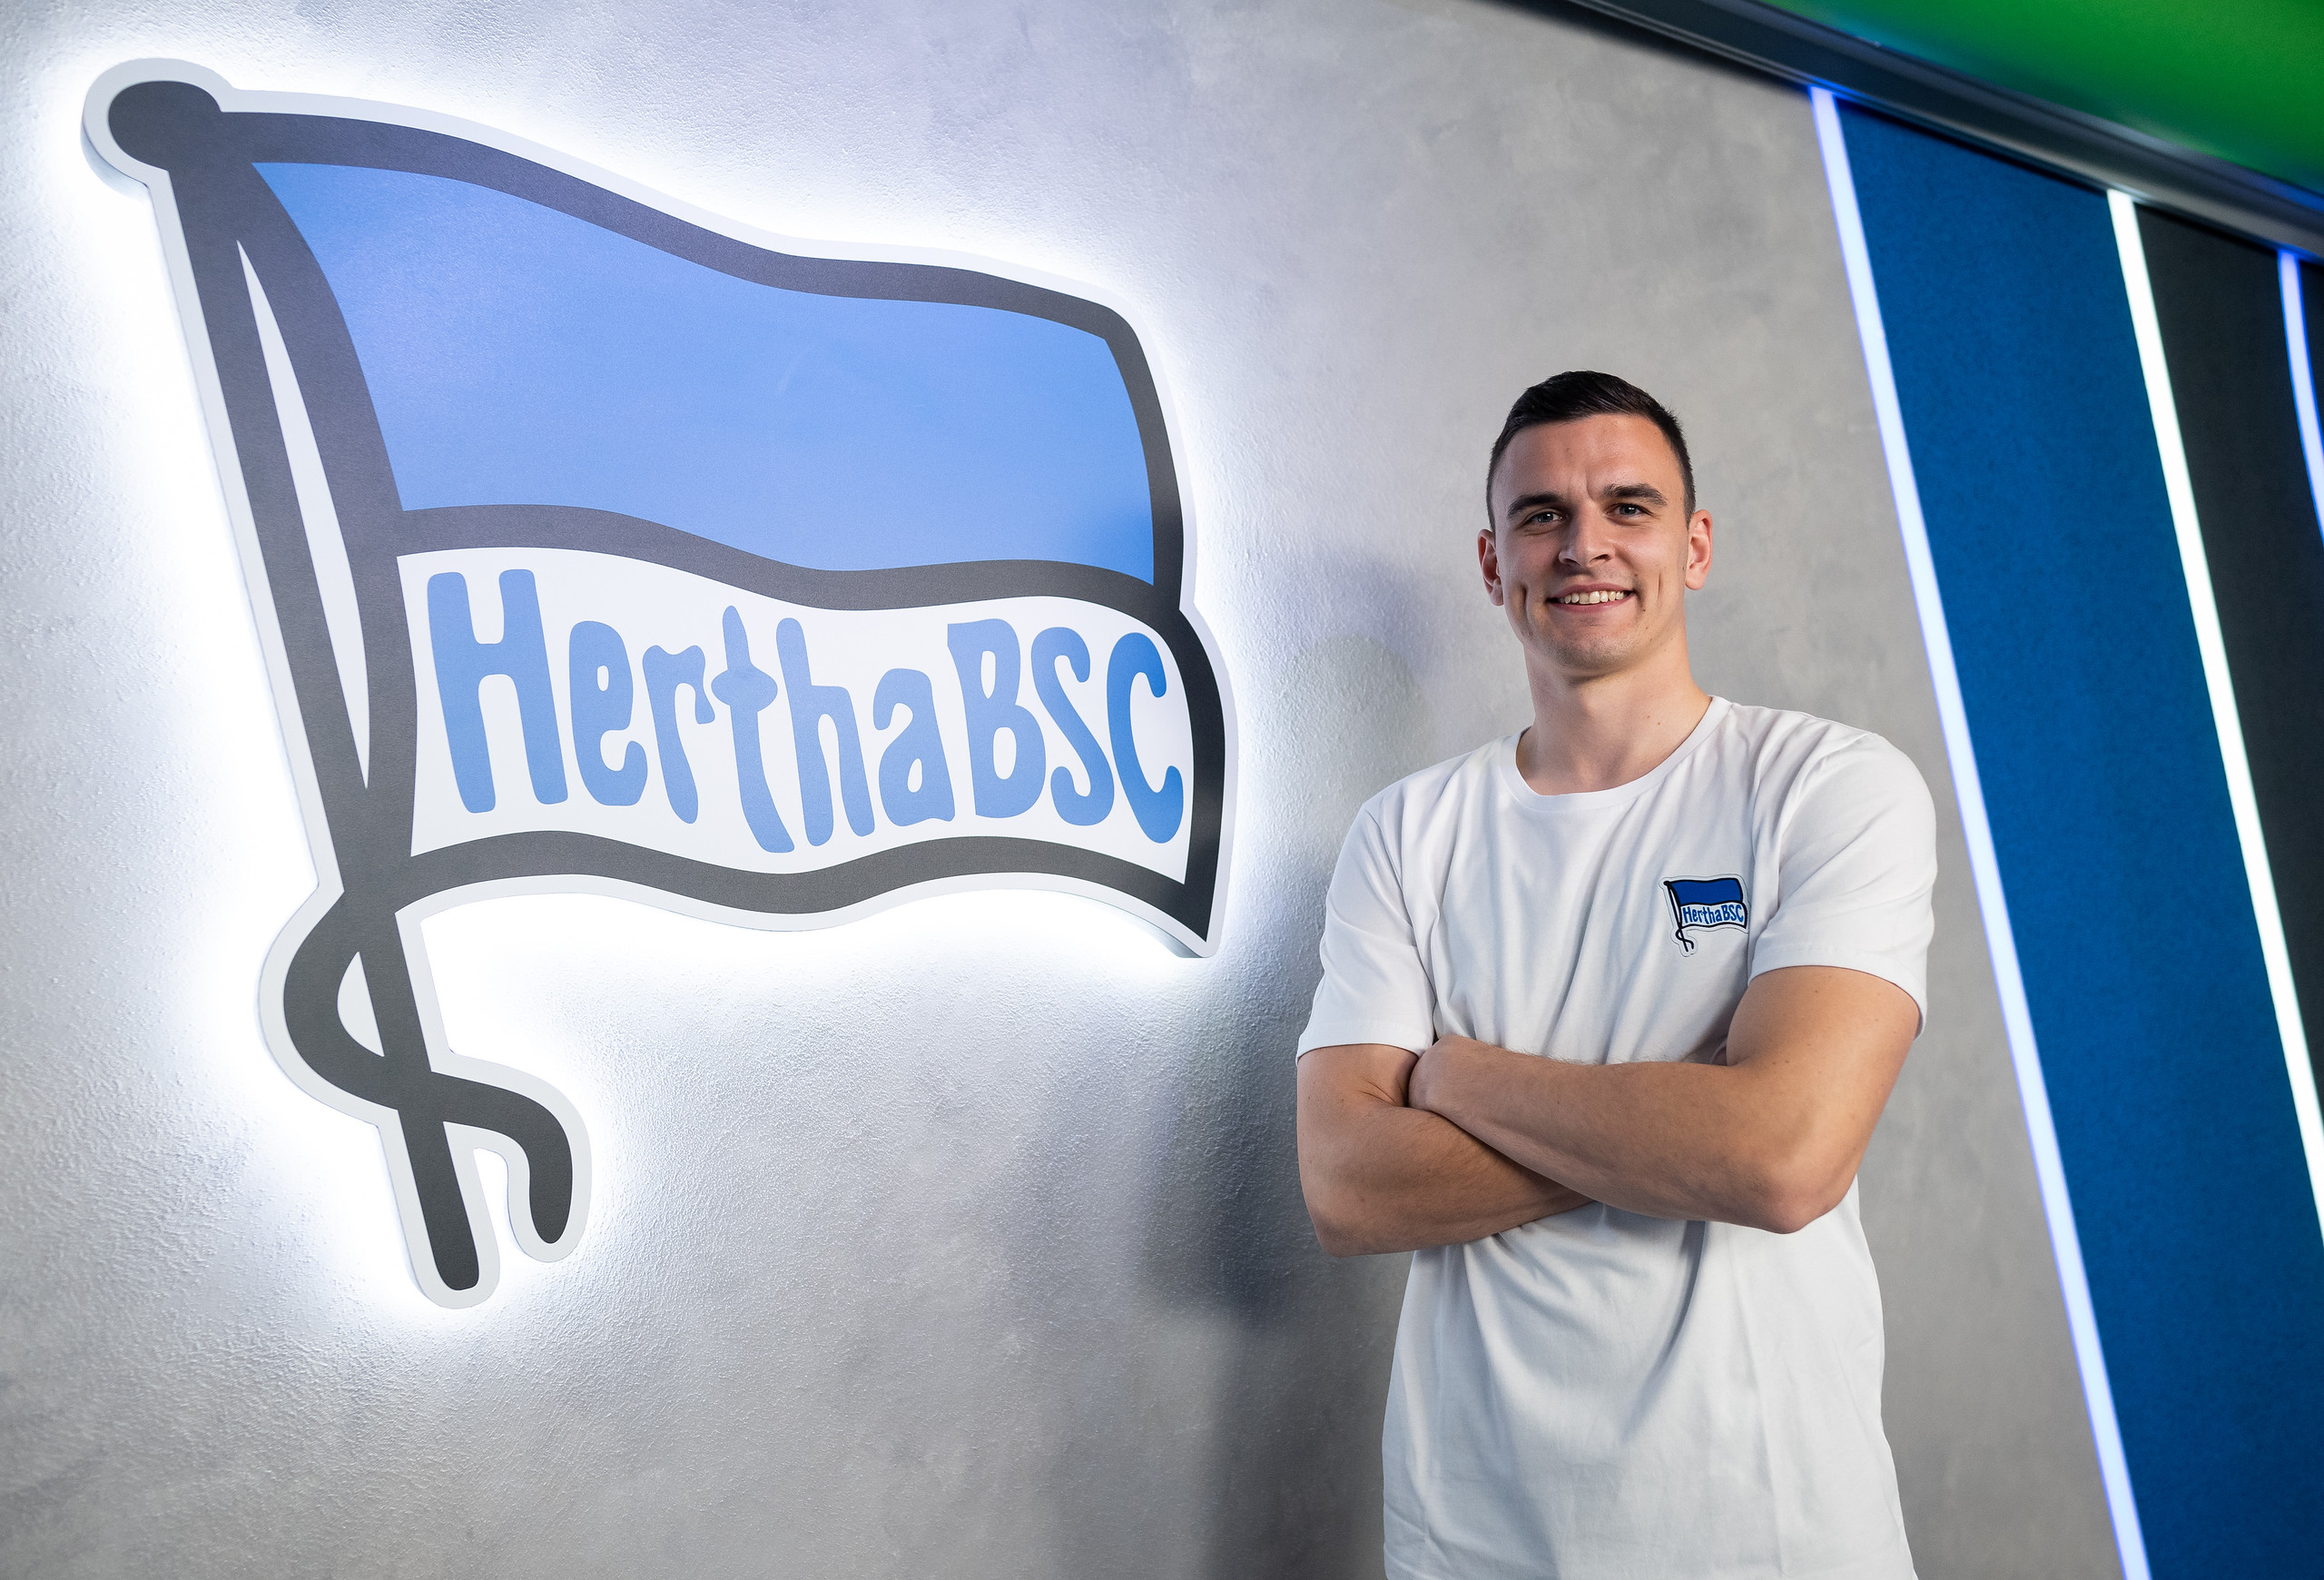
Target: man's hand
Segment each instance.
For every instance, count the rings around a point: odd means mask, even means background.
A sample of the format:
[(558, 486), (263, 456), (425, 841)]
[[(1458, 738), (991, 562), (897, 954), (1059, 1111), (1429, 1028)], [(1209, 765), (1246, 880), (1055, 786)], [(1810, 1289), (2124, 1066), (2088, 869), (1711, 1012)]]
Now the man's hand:
[(1726, 1221), (1789, 1234), (1826, 1214), (1845, 1196), (1919, 1025), (1918, 1009), (1907, 993), (1879, 977), (1838, 967), (1804, 966), (1768, 972), (1753, 981), (1731, 1021), (1725, 1065), (1648, 1062), (1585, 1066), (1516, 1052), (1466, 1039), (1442, 1039), (1423, 1054), (1408, 1078), (1411, 1107), (1440, 1116), (1517, 1165), (1624, 1210), (1660, 1218)]
[(1472, 1240), (1586, 1204), (1589, 1199), (1518, 1165), (1440, 1116), (1406, 1106), (1406, 1081), (1416, 1062), (1412, 1052), (1387, 1045), (1353, 1044), (1312, 1050), (1298, 1061), (1298, 1152), (1303, 1189), (1320, 1244), (1334, 1256), (1405, 1250)]

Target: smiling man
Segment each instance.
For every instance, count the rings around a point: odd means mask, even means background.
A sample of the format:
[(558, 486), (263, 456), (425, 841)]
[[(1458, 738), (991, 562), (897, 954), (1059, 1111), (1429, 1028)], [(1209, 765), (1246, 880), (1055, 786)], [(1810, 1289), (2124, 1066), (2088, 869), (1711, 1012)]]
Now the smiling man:
[(1300, 1048), (1298, 1143), (1303, 1186), (1320, 1241), (1335, 1255), (1413, 1250), (1383, 1436), (1387, 1572), (1397, 1580), (1737, 1580), (1762, 1576), (1895, 1580), (1913, 1575), (1880, 1409), (1883, 1335), (1878, 1289), (1856, 1210), (1855, 1172), (1921, 1021), (1935, 863), (1933, 807), (1915, 766), (1880, 737), (1817, 718), (1709, 697), (1690, 675), (1684, 597), (1709, 575), (1713, 541), (1678, 423), (1646, 392), (1605, 373), (1566, 372), (1524, 391), (1492, 449), (1479, 557), (1486, 596), (1505, 611), (1522, 656), (1534, 715), (1530, 727), (1392, 785), (1364, 805), (1347, 838), (1327, 902), (1322, 980)]

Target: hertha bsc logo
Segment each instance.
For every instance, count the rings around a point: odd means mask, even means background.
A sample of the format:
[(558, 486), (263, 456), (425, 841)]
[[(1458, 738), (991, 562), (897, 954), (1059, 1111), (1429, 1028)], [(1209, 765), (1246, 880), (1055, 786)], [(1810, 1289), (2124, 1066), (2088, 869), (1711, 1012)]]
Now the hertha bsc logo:
[(589, 1153), (580, 1115), (545, 1082), (446, 1047), (420, 944), (420, 919), (450, 904), (510, 892), (596, 890), (758, 926), (819, 926), (931, 891), (1034, 884), (1111, 901), (1196, 953), (1212, 947), (1227, 826), (1230, 730), (1219, 668), (1190, 607), (1191, 552), (1161, 395), (1137, 337), (1114, 309), (1023, 272), (916, 254), (775, 244), (529, 145), (416, 111), (236, 90), (195, 67), (148, 61), (112, 71), (92, 91), (85, 129), (99, 153), (152, 191), (300, 782), (321, 886), (274, 949), (261, 1002), (275, 1056), (305, 1091), (379, 1128), (420, 1286), (448, 1306), (485, 1299), (497, 1267), (474, 1160), (479, 1146), (507, 1157), (516, 1238), (544, 1260), (576, 1246), (588, 1206)]
[(1674, 921), (1674, 936), (1684, 953), (1692, 954), (1698, 941), (1689, 935), (1692, 931), (1728, 927), (1748, 931), (1748, 911), (1740, 878), (1729, 876), (1706, 879), (1669, 879), (1663, 882)]

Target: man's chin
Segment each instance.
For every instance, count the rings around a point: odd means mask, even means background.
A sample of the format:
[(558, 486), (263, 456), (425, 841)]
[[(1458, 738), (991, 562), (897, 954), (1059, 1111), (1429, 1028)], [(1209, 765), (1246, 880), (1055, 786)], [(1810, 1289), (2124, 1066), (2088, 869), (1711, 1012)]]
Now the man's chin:
[(1631, 668), (1643, 657), (1647, 645), (1633, 639), (1610, 638), (1580, 643), (1543, 643), (1544, 655), (1558, 672), (1575, 681), (1600, 678)]

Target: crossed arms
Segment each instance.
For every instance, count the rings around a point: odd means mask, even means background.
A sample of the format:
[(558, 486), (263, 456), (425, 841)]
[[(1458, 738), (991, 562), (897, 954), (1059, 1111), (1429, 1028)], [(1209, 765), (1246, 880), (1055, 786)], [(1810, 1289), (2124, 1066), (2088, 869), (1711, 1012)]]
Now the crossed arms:
[(1652, 1217), (1723, 1221), (1790, 1234), (1829, 1211), (1846, 1193), (1920, 1021), (1909, 994), (1877, 976), (1834, 966), (1799, 966), (1768, 972), (1752, 981), (1732, 1018), (1725, 1065), (1672, 1062), (1571, 1064), (1460, 1038), (1443, 1038), (1420, 1055), (1383, 1044), (1351, 1044), (1315, 1049), (1299, 1060), (1297, 1141), (1303, 1190), (1322, 1248), (1337, 1256), (1405, 1250), (1476, 1239), (1595, 1201)]

